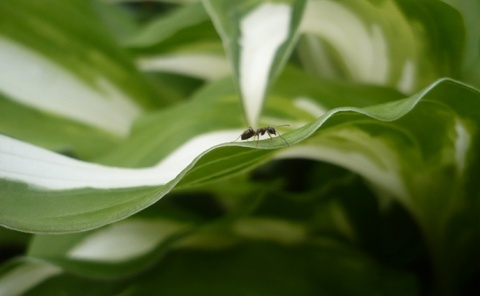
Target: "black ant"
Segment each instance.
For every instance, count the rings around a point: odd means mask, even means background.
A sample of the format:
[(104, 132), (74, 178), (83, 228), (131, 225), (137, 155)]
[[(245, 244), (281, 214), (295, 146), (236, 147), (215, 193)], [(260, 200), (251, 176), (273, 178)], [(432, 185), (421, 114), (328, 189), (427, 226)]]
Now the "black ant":
[[(270, 126), (266, 126), (268, 127), (257, 128), (259, 129), (255, 130), (251, 127), (250, 127), (242, 133), (239, 137), (242, 140), (246, 140), (252, 138), (252, 137), (257, 138), (257, 145), (258, 143), (259, 137), (264, 135), (267, 134), (272, 140), (272, 135), (277, 135), (289, 146), (288, 142), (281, 136), (279, 132), (277, 132), (275, 128)], [(278, 127), (284, 126), (288, 126), (288, 124), (284, 125), (282, 125)]]

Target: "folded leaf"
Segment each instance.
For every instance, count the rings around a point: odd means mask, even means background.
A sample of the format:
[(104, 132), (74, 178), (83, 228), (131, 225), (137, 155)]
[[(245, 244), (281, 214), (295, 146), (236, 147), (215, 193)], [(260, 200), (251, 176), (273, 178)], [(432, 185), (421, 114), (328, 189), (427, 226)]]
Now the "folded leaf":
[(259, 119), (268, 88), (272, 80), (278, 75), (290, 53), (297, 36), (297, 30), (305, 4), (305, 0), (272, 2), (257, 1), (245, 2), (206, 0), (203, 2), (221, 37), (226, 51), (233, 65), (235, 81), (239, 88), (247, 121), (249, 125), (256, 127)]
[[(0, 199), (1, 224), (14, 229), (32, 232), (70, 232), (95, 228), (126, 217), (152, 204), (171, 190), (178, 182), (180, 186), (189, 186), (219, 178), (244, 170), (275, 156), (275, 148), (287, 148), (282, 139), (248, 142), (244, 143), (234, 142), (242, 130), (221, 131), (215, 126), (199, 123), (196, 132), (197, 136), (188, 141), (180, 139), (171, 141), (179, 146), (168, 154), (164, 155), (155, 166), (148, 168), (128, 169), (81, 162), (2, 136), (0, 167), (1, 186)], [(437, 182), (446, 178), (456, 180), (451, 190), (462, 185), (469, 176), (468, 172), (478, 164), (465, 161), (472, 157), (471, 145), (477, 137), (471, 123), (476, 121), (475, 112), (478, 108), (465, 109), (464, 105), (478, 104), (478, 93), (457, 82), (442, 80), (415, 96), (405, 100), (364, 108), (344, 107), (331, 110), (315, 121), (282, 136), (291, 146), (277, 157), (304, 157), (328, 161), (339, 164), (358, 172), (382, 190), (398, 198), (422, 219), (430, 219), (421, 199), (416, 198), (416, 193), (428, 191)], [(427, 113), (432, 126), (428, 141), (416, 124), (423, 118), (432, 105), (438, 106), (438, 111)], [(211, 99), (211, 106), (224, 107), (229, 101)], [(134, 144), (146, 136), (152, 138), (148, 129), (142, 129), (146, 134), (131, 143), (132, 147), (142, 147)], [(232, 118), (217, 112), (218, 119), (233, 124)], [(451, 112), (457, 112), (460, 116), (444, 121)], [(163, 139), (167, 140), (171, 130), (165, 128)], [(152, 124), (152, 129), (158, 131), (160, 140), (162, 129)], [(193, 125), (196, 116), (205, 117), (199, 113), (190, 118)], [(196, 100), (190, 103), (194, 106), (204, 101)], [(187, 112), (188, 105), (177, 112)], [(451, 100), (449, 94), (455, 94), (456, 100)], [(445, 171), (449, 166), (456, 169)], [(429, 191), (435, 194), (439, 191)]]

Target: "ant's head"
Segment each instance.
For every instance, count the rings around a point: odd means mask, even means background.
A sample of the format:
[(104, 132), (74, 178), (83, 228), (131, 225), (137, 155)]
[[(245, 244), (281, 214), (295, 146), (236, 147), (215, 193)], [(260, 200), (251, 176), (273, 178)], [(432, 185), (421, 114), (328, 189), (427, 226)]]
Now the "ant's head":
[(277, 134), (275, 128), (268, 126), (267, 128), (266, 126), (266, 131), (270, 134), (276, 135)]

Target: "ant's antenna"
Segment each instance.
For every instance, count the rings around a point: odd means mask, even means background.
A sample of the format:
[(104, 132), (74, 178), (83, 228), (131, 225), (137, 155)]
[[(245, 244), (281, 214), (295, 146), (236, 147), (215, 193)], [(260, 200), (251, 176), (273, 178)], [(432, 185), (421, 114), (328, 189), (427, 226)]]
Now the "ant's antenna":
[[(289, 143), (283, 138), (277, 130), (276, 132), (281, 139), (282, 137), (282, 139), (287, 145), (288, 147), (289, 145)], [(284, 124), (282, 125), (276, 126), (277, 129), (279, 127), (290, 126), (289, 124)]]
[(281, 134), (277, 132), (279, 137), (283, 139), (282, 140), (287, 144), (288, 147), (289, 145), (289, 143), (280, 135)]

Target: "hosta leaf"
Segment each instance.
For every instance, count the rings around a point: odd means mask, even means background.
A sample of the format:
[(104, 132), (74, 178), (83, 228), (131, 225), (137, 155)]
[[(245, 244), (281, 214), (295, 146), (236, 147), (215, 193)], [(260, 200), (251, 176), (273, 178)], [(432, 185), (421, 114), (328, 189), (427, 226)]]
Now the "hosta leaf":
[[(213, 80), (221, 78), (230, 73), (230, 68), (224, 54), (221, 41), (201, 3), (199, 1), (171, 11), (165, 16), (154, 19), (141, 27), (136, 34), (126, 39), (124, 43), (136, 56), (136, 61), (139, 68), (144, 71), (180, 75), (206, 80)], [(164, 75), (156, 81), (165, 83)], [(180, 88), (185, 90), (185, 84), (181, 83)]]
[[(246, 265), (257, 265), (261, 269), (260, 273), (272, 273), (278, 266), (259, 262), (242, 251), (256, 249), (261, 246), (262, 253), (268, 249), (279, 249), (295, 255), (292, 259), (298, 263), (314, 257), (320, 261), (312, 266), (313, 270), (323, 275), (324, 281), (318, 282), (318, 277), (313, 277), (308, 289), (330, 289), (329, 278), (340, 272), (347, 273), (354, 278), (359, 278), (358, 286), (353, 289), (389, 290), (398, 282), (405, 284), (404, 290), (415, 291), (415, 284), (412, 277), (407, 274), (389, 274), (381, 277), (385, 283), (379, 286), (375, 284), (379, 277), (380, 268), (364, 254), (333, 241), (323, 238), (312, 244), (306, 240), (305, 231), (299, 237), (297, 233), (301, 226), (282, 220), (255, 218), (238, 219), (230, 222), (219, 220), (212, 225), (210, 234), (216, 234), (209, 237), (208, 228), (197, 228), (198, 237), (178, 234), (186, 224), (184, 219), (179, 223), (171, 219), (145, 218), (138, 218), (129, 219), (91, 232), (58, 236), (36, 236), (30, 249), (28, 257), (11, 262), (9, 268), (2, 273), (4, 283), (10, 284), (24, 280), (30, 284), (22, 288), (31, 293), (56, 288), (58, 280), (80, 277), (85, 281), (104, 283), (112, 288), (126, 285), (124, 277), (128, 276), (140, 279), (141, 286), (128, 287), (139, 294), (152, 284), (149, 274), (154, 270), (173, 270), (168, 267), (180, 253), (185, 259), (194, 254), (202, 254), (212, 260), (208, 265), (223, 273), (237, 264), (224, 254), (237, 254)], [(14, 271), (24, 269), (34, 264), (37, 273), (41, 274), (35, 282), (23, 278), (31, 274)], [(270, 286), (268, 283), (259, 286), (254, 284), (254, 277), (242, 277), (251, 288), (263, 290)], [(174, 281), (170, 284), (162, 284), (163, 289), (177, 291), (183, 286)], [(351, 264), (344, 264), (345, 257), (363, 266), (361, 269), (353, 268)], [(299, 270), (295, 269), (296, 276), (292, 276), (292, 281), (305, 280), (305, 275), (298, 275)], [(159, 260), (159, 255), (165, 251), (165, 246), (170, 248), (169, 256)], [(236, 279), (225, 273), (222, 279), (227, 281)], [(203, 290), (201, 282), (189, 281)], [(219, 230), (212, 227), (216, 224), (224, 226)], [(161, 272), (163, 278), (172, 276)], [(198, 245), (202, 240), (208, 244)], [(223, 262), (220, 266), (215, 258)], [(310, 251), (318, 255), (312, 257)], [(228, 243), (222, 245), (222, 239)]]
[[(367, 295), (400, 294), (416, 295), (418, 293), (414, 277), (405, 272), (396, 272), (381, 266), (366, 257), (360, 251), (350, 248), (341, 248), (321, 243), (305, 245), (285, 246), (268, 243), (256, 243), (243, 244), (230, 248), (212, 251), (206, 250), (182, 250), (175, 252), (154, 268), (140, 274), (132, 280), (111, 280), (107, 281), (58, 272), (49, 276), (47, 268), (53, 268), (47, 263), (30, 260), (18, 262), (3, 273), (5, 292), (22, 292), (28, 295), (67, 293), (71, 295), (81, 295), (87, 292), (93, 295), (128, 293), (130, 295), (142, 295), (159, 292), (163, 295), (191, 295), (234, 294), (247, 291), (267, 295), (289, 295), (293, 294), (308, 295), (327, 291), (336, 295), (349, 295), (360, 292)], [(26, 279), (20, 271), (26, 271), (27, 268), (38, 273), (43, 272), (43, 277), (34, 282), (32, 278)], [(342, 285), (338, 280), (338, 274), (347, 275), (350, 280), (350, 285)], [(208, 272), (199, 273), (197, 272), (208, 267)], [(26, 281), (26, 285), (17, 284), (22, 280)], [(192, 266), (192, 269), (185, 269), (184, 266)], [(223, 279), (213, 286), (218, 279)]]
[(0, 94), (0, 133), (13, 136), (39, 146), (62, 153), (89, 160), (96, 156), (103, 153), (114, 145), (120, 142), (119, 137), (73, 120), (43, 112), (34, 108), (27, 107), (4, 97)]
[(370, 116), (379, 120), (368, 120), (359, 113), (343, 112), (329, 118), (317, 132), (316, 136), (312, 136), (300, 145), (282, 153), (286, 158), (295, 155), (334, 163), (355, 171), (370, 181), (379, 193), (396, 197), (412, 214), (420, 225), (433, 258), (438, 280), (445, 289), (460, 286), (468, 275), (462, 276), (462, 267), (476, 251), (478, 247), (478, 228), (477, 217), (479, 208), (476, 199), (479, 193), (476, 178), (480, 172), (479, 160), (477, 154), (479, 117), (479, 91), (449, 80), (443, 80), (421, 93), (409, 99), (362, 109)]
[(301, 25), (302, 38), (298, 48), (299, 57), (302, 63), (309, 72), (332, 78), (391, 86), (406, 93), (412, 93), (442, 77), (458, 77), (464, 43), (464, 27), (459, 13), (441, 1), (397, 1), (393, 0), (381, 1), (328, 1), (310, 0)]
[(209, 23), (209, 19), (201, 3), (199, 1), (179, 8), (171, 13), (166, 17), (161, 17), (152, 21), (148, 24), (133, 37), (126, 41), (126, 45), (132, 47), (147, 47), (164, 42), (178, 34), (189, 34), (196, 32), (201, 33), (199, 25), (203, 23)]
[(0, 60), (3, 69), (9, 69), (0, 73), (0, 91), (4, 95), (2, 100), (8, 99), (23, 105), (75, 121), (79, 123), (100, 129), (117, 137), (127, 135), (133, 121), (146, 109), (159, 105), (158, 95), (135, 69), (127, 54), (118, 47), (104, 29), (87, 3), (83, 1), (71, 1), (67, 2), (51, 0), (42, 3), (21, 0), (14, 3), (0, 3), (0, 45), (2, 53)]
[(90, 4), (95, 12), (97, 13), (99, 19), (115, 38), (118, 42), (122, 43), (129, 39), (129, 38), (137, 33), (139, 26), (130, 11), (124, 7), (120, 6), (110, 5), (113, 3), (108, 3), (109, 1), (102, 0), (98, 1), (91, 1)]
[(215, 80), (221, 78), (230, 74), (230, 69), (228, 63), (222, 55), (200, 52), (190, 52), (186, 53), (180, 53), (168, 55), (161, 55), (153, 57), (148, 57), (140, 58), (138, 62), (140, 68), (145, 71), (155, 71), (180, 74), (206, 80)]
[[(338, 107), (365, 107), (384, 103), (404, 98), (403, 94), (391, 88), (381, 87), (373, 85), (364, 85), (346, 82), (340, 82), (328, 79), (321, 78), (317, 76), (307, 74), (293, 67), (287, 67), (273, 86), (271, 91), (272, 96), (281, 97), (290, 97), (296, 100), (313, 102), (324, 111), (321, 115), (331, 109)], [(274, 108), (279, 110), (288, 109), (282, 106), (276, 107), (279, 101), (271, 102), (267, 101), (267, 112)], [(305, 107), (315, 108), (314, 104)]]
[(3, 265), (0, 271), (0, 293), (4, 295), (21, 295), (30, 289), (39, 284), (43, 281), (51, 277), (62, 273), (62, 269), (52, 264), (40, 260), (27, 258), (26, 260), (16, 260), (7, 264)]
[(478, 21), (477, 17), (480, 12), (480, 2), (473, 0), (467, 0), (463, 1), (457, 0), (444, 0), (444, 2), (448, 3), (457, 9), (462, 15), (465, 27), (466, 27), (466, 44), (464, 50), (464, 58), (462, 62), (461, 78), (464, 82), (469, 83), (480, 89), (480, 43), (480, 31), (477, 29), (478, 25)]
[[(372, 106), (371, 102), (360, 100), (357, 104), (368, 107), (341, 107), (332, 109), (316, 120), (283, 136), (291, 147), (286, 147), (281, 139), (240, 143), (227, 143), (201, 154), (202, 150), (216, 143), (211, 137), (203, 146), (194, 143), (193, 149), (177, 149), (194, 135), (207, 138), (215, 134), (223, 134), (216, 141), (232, 141), (242, 130), (220, 133), (217, 125), (201, 120), (206, 114), (194, 111), (202, 104), (213, 110), (228, 110), (227, 106), (233, 107), (232, 85), (223, 81), (209, 87), (188, 104), (171, 110), (173, 114), (170, 119), (162, 113), (148, 115), (138, 123), (131, 141), (108, 161), (113, 164), (132, 167), (150, 165), (161, 160), (171, 159), (169, 153), (177, 153), (181, 162), (158, 174), (151, 174), (156, 169), (120, 169), (83, 163), (4, 138), (2, 149), (11, 148), (13, 155), (0, 154), (2, 173), (1, 212), (4, 225), (25, 231), (44, 232), (68, 232), (94, 228), (128, 216), (155, 202), (175, 186), (187, 187), (220, 178), (241, 171), (275, 157), (301, 157), (321, 160), (340, 165), (360, 174), (379, 192), (396, 198), (412, 213), (421, 226), (433, 255), (439, 277), (449, 286), (455, 286), (457, 279), (453, 276), (464, 261), (475, 249), (476, 219), (479, 207), (474, 199), (478, 194), (475, 177), (479, 172), (479, 164), (474, 148), (478, 144), (479, 92), (452, 80), (442, 80), (410, 98)], [(271, 96), (272, 106), (267, 105), (266, 113), (278, 116), (277, 103), (292, 107), (283, 112), (293, 123), (311, 119), (314, 115), (301, 108), (295, 109), (295, 99), (289, 103), (284, 97)], [(153, 136), (165, 139), (149, 147), (142, 156), (130, 162), (121, 157)], [(15, 155), (39, 160), (48, 168), (13, 165), (8, 159), (15, 159)], [(233, 128), (241, 122), (237, 105), (237, 118), (218, 112), (209, 113), (210, 117), (224, 122)], [(190, 117), (183, 116), (186, 130), (192, 134), (184, 136), (167, 122), (174, 122), (181, 113), (190, 113)], [(55, 181), (48, 183), (39, 178), (31, 178), (31, 172), (44, 178), (48, 174), (58, 174)], [(165, 141), (173, 146), (164, 152), (154, 153), (156, 147), (161, 147)], [(70, 167), (71, 176), (63, 169), (56, 171), (52, 169), (54, 165)], [(124, 188), (131, 186), (140, 186), (145, 183), (152, 185), (168, 182), (163, 186)], [(46, 190), (39, 186), (67, 186), (60, 190), (52, 188)], [(30, 170), (27, 178), (12, 173), (11, 169), (23, 174)], [(462, 228), (456, 228), (453, 222), (458, 220), (462, 221)], [(464, 241), (462, 244), (450, 245), (449, 241)], [(271, 148), (288, 148), (277, 153)], [(311, 98), (310, 102), (314, 107), (317, 101)], [(200, 155), (193, 164), (189, 162)]]
[(94, 278), (112, 279), (134, 274), (150, 266), (172, 246), (192, 231), (193, 223), (184, 220), (160, 218), (153, 219), (137, 218), (131, 218), (94, 231), (57, 236), (37, 235), (32, 242), (28, 254), (31, 258), (39, 258), (60, 267), (65, 271)]
[(94, 280), (90, 278), (81, 277), (66, 273), (60, 268), (48, 262), (35, 258), (28, 257), (18, 259), (3, 265), (0, 271), (0, 292), (4, 295), (56, 295), (66, 293), (70, 295), (80, 295), (86, 293), (90, 295), (110, 295), (118, 293), (124, 289), (125, 284), (121, 282), (114, 282)]
[(203, 2), (222, 39), (226, 51), (233, 65), (233, 73), (240, 92), (246, 117), (248, 124), (255, 127), (260, 117), (264, 99), (271, 81), (280, 71), (289, 55), (297, 36), (297, 29), (302, 15), (305, 2), (304, 0), (267, 2), (263, 1), (252, 1), (248, 2), (205, 0)]
[[(221, 112), (237, 105), (235, 98), (228, 95), (233, 88), (230, 83), (222, 82), (206, 90), (190, 103), (145, 119), (138, 125), (142, 127), (122, 149), (106, 163), (132, 167), (158, 165), (148, 168), (118, 168), (91, 164), (67, 158), (2, 136), (0, 167), (2, 181), (0, 216), (2, 225), (20, 230), (34, 232), (69, 232), (90, 229), (124, 218), (152, 204), (168, 192), (178, 183), (183, 188), (242, 171), (265, 161), (275, 155), (273, 148), (287, 148), (282, 139), (241, 143), (233, 142), (242, 130), (233, 128), (240, 125), (240, 112)], [(343, 107), (331, 110), (313, 122), (282, 136), (292, 147), (277, 155), (281, 157), (304, 157), (324, 160), (342, 165), (359, 173), (382, 190), (398, 198), (428, 225), (434, 215), (415, 194), (426, 190), (444, 178), (455, 180), (453, 187), (462, 189), (470, 173), (479, 164), (467, 160), (473, 157), (471, 148), (476, 139), (475, 127), (478, 93), (458, 83), (446, 80), (433, 85), (422, 93), (405, 100), (364, 108)], [(292, 103), (290, 110), (292, 122), (308, 119), (308, 113), (299, 112)], [(413, 127), (427, 115), (429, 125), (428, 142), (424, 131)], [(213, 122), (222, 122), (233, 129), (223, 131)], [(139, 156), (130, 161), (125, 158), (136, 150)], [(178, 123), (178, 116), (184, 118), (180, 126), (167, 124), (169, 121)], [(219, 97), (209, 97), (212, 91), (224, 94)], [(434, 200), (446, 202), (450, 195)], [(198, 104), (207, 104), (208, 109), (200, 109)], [(150, 146), (142, 145), (158, 137)], [(455, 122), (460, 122), (460, 128), (456, 127)], [(436, 190), (427, 194), (439, 194)]]

